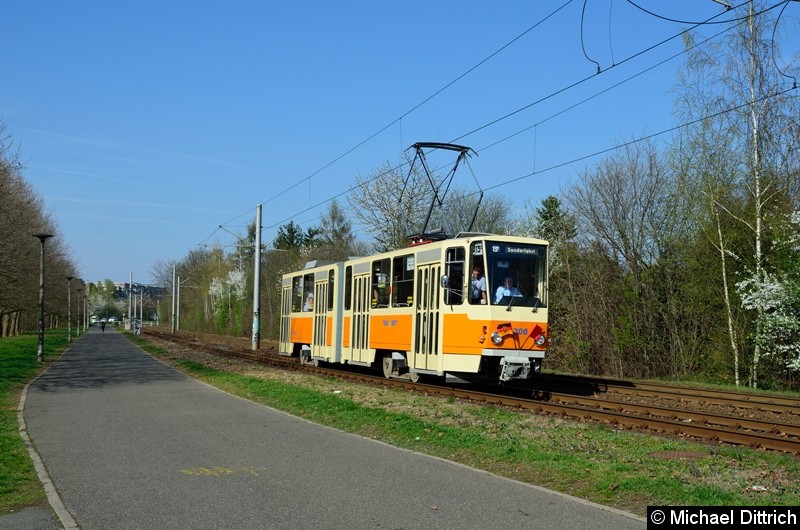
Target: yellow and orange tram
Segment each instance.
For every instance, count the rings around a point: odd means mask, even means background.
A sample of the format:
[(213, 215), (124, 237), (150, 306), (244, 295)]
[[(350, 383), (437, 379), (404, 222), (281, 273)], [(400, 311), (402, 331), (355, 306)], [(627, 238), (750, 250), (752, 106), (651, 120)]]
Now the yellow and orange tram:
[(547, 262), (548, 258), (548, 241), (523, 237), (468, 233), (448, 239), (418, 242), (404, 249), (332, 263), (310, 262), (305, 269), (284, 275), (282, 281), (280, 353), (298, 357), (305, 363), (339, 363), (371, 367), (383, 371), (384, 376), (418, 380), (421, 374), (468, 381), (489, 379), (498, 382), (527, 380), (539, 372), (548, 346)]

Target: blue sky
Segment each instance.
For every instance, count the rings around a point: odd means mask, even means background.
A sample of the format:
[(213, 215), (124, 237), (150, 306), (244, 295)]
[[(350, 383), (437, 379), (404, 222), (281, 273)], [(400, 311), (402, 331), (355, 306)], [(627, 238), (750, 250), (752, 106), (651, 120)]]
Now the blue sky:
[[(263, 204), (264, 243), (272, 241), (279, 226), (292, 220), (304, 227), (317, 224), (328, 200), (335, 196), (343, 207), (356, 175), (368, 175), (385, 163), (397, 164), (403, 151), (415, 142), (456, 142), (477, 151), (469, 163), (481, 188), (509, 195), (515, 208), (556, 193), (594, 158), (581, 159), (628, 139), (672, 128), (673, 92), (683, 59), (681, 37), (670, 39), (688, 26), (654, 17), (621, 0), (571, 1), (375, 1), (305, 2), (273, 1), (145, 1), (134, 2), (6, 0), (0, 19), (0, 115), (26, 163), (24, 176), (45, 201), (85, 280), (149, 281), (153, 262), (179, 260), (199, 245), (230, 245), (254, 218), (256, 204)], [(701, 22), (725, 10), (713, 0), (636, 1), (638, 5), (669, 18)], [(457, 173), (456, 184), (468, 188), (476, 185), (469, 173)], [(700, 34), (713, 35), (724, 28), (704, 25)], [(787, 16), (797, 17), (799, 9), (790, 4)]]

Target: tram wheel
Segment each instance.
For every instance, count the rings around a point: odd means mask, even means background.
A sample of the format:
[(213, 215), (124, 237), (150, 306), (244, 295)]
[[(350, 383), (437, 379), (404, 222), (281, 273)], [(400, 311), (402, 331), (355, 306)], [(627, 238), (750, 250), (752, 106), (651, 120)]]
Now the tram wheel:
[(394, 370), (394, 364), (391, 352), (388, 354), (384, 354), (382, 361), (383, 376), (388, 379), (395, 375)]

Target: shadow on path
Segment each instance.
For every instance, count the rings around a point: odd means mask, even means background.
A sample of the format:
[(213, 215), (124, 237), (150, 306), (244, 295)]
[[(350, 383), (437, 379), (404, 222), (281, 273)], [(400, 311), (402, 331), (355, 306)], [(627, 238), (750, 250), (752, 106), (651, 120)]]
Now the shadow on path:
[(99, 329), (91, 331), (66, 351), (64, 355), (54, 362), (54, 366), (39, 377), (31, 386), (36, 389), (46, 392), (56, 392), (63, 389), (95, 389), (111, 385), (143, 384), (161, 381), (183, 380), (186, 376), (148, 356), (142, 355), (140, 350), (119, 332), (111, 330), (102, 333)]

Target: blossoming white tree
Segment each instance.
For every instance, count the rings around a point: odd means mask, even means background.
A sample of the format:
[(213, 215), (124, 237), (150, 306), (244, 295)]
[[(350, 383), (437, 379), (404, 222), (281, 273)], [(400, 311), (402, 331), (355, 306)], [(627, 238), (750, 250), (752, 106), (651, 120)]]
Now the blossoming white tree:
[(773, 357), (787, 369), (800, 371), (800, 274), (800, 268), (796, 265), (800, 256), (800, 212), (794, 212), (791, 219), (789, 234), (785, 239), (775, 241), (775, 247), (786, 252), (789, 268), (774, 274), (763, 269), (751, 271), (749, 276), (736, 284), (737, 291), (741, 298), (743, 309), (756, 311), (758, 320), (754, 340), (761, 349), (763, 357)]

